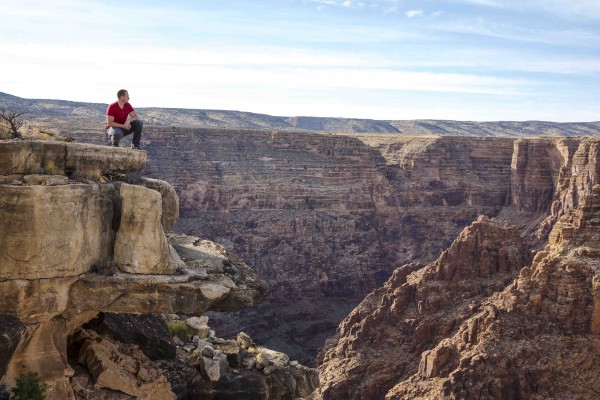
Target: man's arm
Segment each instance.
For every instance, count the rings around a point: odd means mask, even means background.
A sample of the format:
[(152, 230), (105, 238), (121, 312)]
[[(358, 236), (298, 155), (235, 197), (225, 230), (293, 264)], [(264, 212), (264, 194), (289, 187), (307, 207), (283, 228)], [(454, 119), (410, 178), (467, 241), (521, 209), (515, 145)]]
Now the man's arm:
[(131, 111), (129, 114), (130, 118), (130, 122), (132, 122), (138, 120), (139, 118), (136, 112), (135, 111)]
[(107, 126), (110, 128), (111, 127), (117, 128), (130, 129), (130, 125), (127, 121), (125, 124), (120, 124), (115, 122), (113, 116), (107, 115), (106, 118), (107, 122)]

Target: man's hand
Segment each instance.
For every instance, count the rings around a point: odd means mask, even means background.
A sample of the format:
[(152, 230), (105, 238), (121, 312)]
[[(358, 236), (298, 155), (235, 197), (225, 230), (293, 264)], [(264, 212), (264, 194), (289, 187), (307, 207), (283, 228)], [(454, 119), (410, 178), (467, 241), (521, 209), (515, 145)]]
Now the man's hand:
[(126, 122), (123, 126), (125, 130), (129, 130), (131, 128), (131, 124), (128, 122)]

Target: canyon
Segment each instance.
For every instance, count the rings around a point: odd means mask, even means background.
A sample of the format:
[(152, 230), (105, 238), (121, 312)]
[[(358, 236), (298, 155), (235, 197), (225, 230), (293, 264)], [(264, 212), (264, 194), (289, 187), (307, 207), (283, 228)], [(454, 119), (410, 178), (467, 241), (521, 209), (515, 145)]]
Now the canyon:
[[(429, 263), (448, 247), (460, 232), (481, 214), (515, 223), (532, 250), (541, 250), (555, 221), (597, 182), (595, 158), (597, 142), (594, 138), (508, 138), (407, 136), (380, 134), (341, 135), (301, 132), (152, 127), (146, 128), (145, 145), (149, 159), (145, 172), (148, 176), (170, 182), (179, 196), (182, 215), (174, 227), (174, 231), (203, 237), (222, 244), (247, 261), (272, 288), (271, 299), (254, 307), (226, 316), (210, 316), (216, 330), (225, 336), (233, 336), (242, 329), (258, 341), (313, 366), (314, 357), (327, 338), (334, 335), (338, 325), (367, 294), (383, 285), (397, 267), (410, 262)], [(102, 142), (102, 136), (74, 135), (79, 140)]]
[[(318, 365), (321, 385), (313, 399), (471, 398), (588, 398), (598, 392), (597, 271), (597, 231), (600, 166), (600, 140), (593, 137), (568, 137), (574, 132), (559, 124), (548, 126), (539, 135), (557, 131), (565, 137), (520, 137), (523, 125), (504, 123), (503, 129), (513, 130), (511, 135), (499, 137), (436, 135), (406, 135), (383, 133), (334, 133), (279, 129), (146, 125), (143, 142), (146, 160), (142, 169), (145, 187), (158, 192), (165, 203), (179, 202), (179, 214), (153, 223), (167, 226), (176, 233), (214, 241), (255, 269), (257, 278), (270, 286), (270, 292), (259, 290), (266, 300), (232, 313), (203, 312), (219, 335), (234, 340), (240, 331), (247, 332), (257, 342), (309, 365)], [(28, 122), (53, 129), (56, 141), (68, 136), (81, 143), (104, 144), (104, 133), (85, 117), (72, 127), (69, 119)], [(160, 267), (165, 274), (182, 268), (165, 244), (158, 246), (167, 261)], [(156, 263), (132, 265), (138, 254), (123, 248), (122, 268), (152, 268)], [(83, 175), (111, 179), (122, 172), (100, 171), (96, 166)], [(6, 312), (5, 319), (18, 337), (24, 328)], [(482, 125), (456, 122), (455, 128), (480, 129)], [(118, 188), (141, 184), (130, 180)], [(168, 181), (173, 190), (165, 190), (161, 182)], [(222, 306), (221, 311), (233, 311), (236, 307)], [(588, 134), (597, 134), (590, 122)], [(151, 312), (147, 306), (134, 312)], [(544, 365), (532, 363), (542, 357)]]

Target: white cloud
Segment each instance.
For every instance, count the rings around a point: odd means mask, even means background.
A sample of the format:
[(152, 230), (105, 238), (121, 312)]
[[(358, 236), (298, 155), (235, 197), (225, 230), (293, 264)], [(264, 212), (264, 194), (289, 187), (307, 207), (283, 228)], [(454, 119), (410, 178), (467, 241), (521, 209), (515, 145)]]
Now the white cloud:
[(493, 0), (450, 0), (454, 2), (470, 4), (497, 8), (511, 9), (532, 12), (539, 12), (543, 11), (554, 14), (561, 17), (568, 18), (581, 18), (589, 20), (600, 19), (600, 1), (596, 0), (530, 0), (526, 1), (518, 0), (505, 0), (501, 1)]
[(578, 17), (586, 19), (600, 19), (600, 1), (596, 0), (531, 0), (533, 5), (555, 14), (566, 17)]
[(423, 15), (423, 11), (421, 10), (410, 10), (406, 12), (406, 16), (409, 18), (411, 18), (418, 17)]
[[(492, 0), (450, 0), (459, 3), (464, 3), (490, 7), (495, 8), (504, 8), (504, 5), (500, 2)], [(509, 0), (509, 2), (511, 1), (513, 0)]]

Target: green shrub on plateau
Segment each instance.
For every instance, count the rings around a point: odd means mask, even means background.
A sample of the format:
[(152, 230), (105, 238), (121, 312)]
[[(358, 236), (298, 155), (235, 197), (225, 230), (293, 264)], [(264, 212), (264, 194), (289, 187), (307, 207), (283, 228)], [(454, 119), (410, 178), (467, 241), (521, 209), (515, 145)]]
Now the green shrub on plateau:
[(189, 341), (194, 334), (194, 330), (182, 321), (175, 320), (168, 322), (168, 328), (170, 333), (173, 337), (177, 337), (184, 341)]

